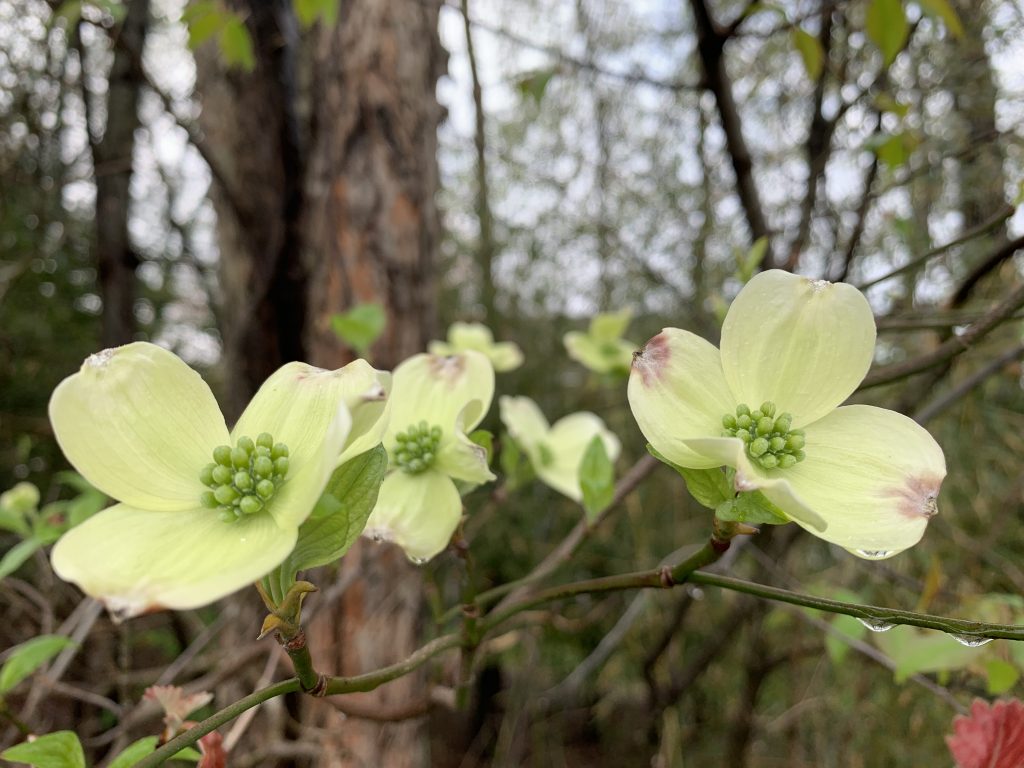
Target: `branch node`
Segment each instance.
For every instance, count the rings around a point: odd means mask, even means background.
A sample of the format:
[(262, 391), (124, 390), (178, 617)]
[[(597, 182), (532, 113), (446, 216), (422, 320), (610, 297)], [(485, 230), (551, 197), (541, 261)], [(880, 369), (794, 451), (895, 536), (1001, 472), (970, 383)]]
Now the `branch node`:
[(671, 588), (677, 584), (673, 576), (671, 567), (667, 566), (662, 566), (659, 570), (659, 579), (660, 583), (663, 588)]

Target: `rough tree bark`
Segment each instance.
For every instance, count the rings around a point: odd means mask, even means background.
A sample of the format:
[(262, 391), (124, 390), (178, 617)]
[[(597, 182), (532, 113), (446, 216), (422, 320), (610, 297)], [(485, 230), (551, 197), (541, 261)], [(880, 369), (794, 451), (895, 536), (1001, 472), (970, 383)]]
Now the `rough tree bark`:
[(132, 59), (132, 52), (143, 50), (149, 20), (150, 0), (129, 0), (123, 24), (117, 29), (121, 44), (114, 47), (106, 104), (106, 119), (102, 137), (91, 142), (96, 184), (96, 255), (100, 290), (103, 304), (101, 322), (101, 343), (103, 347), (118, 346), (132, 341), (135, 330), (134, 304), (136, 296), (135, 274), (138, 258), (131, 245), (128, 224), (131, 203), (130, 188), (136, 130), (139, 126), (138, 102), (142, 81)]
[[(390, 324), (373, 349), (373, 363), (386, 369), (424, 348), (434, 331), (436, 286), (434, 272), (440, 223), (434, 201), (438, 185), (436, 132), (442, 115), (434, 91), (445, 62), (437, 31), (440, 0), (355, 0), (345, 3), (339, 26), (320, 30), (314, 52), (314, 131), (307, 183), (306, 231), (311, 273), (307, 345), (312, 363), (330, 368), (347, 361), (349, 355), (330, 329), (330, 315), (360, 302), (375, 301), (386, 306)], [(418, 642), (422, 587), (420, 575), (397, 548), (362, 541), (345, 556), (342, 570), (359, 574), (336, 610), (322, 612), (310, 628), (310, 640), (324, 668), (348, 676), (400, 660), (414, 650)], [(309, 709), (325, 729), (322, 766), (425, 766), (429, 762), (424, 720), (388, 724), (350, 718), (342, 726), (340, 714), (313, 703)], [(425, 697), (423, 677), (411, 675), (363, 697), (359, 704), (384, 709)]]

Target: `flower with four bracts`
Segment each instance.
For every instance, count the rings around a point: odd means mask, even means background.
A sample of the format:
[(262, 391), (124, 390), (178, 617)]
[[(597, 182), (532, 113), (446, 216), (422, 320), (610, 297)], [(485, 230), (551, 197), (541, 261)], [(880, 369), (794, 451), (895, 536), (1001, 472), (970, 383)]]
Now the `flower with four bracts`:
[(759, 491), (788, 517), (812, 533), (870, 560), (891, 556), (917, 543), (937, 508), (937, 496), (946, 471), (943, 451), (924, 428), (900, 413), (867, 405), (839, 406), (856, 390), (872, 363), (876, 333), (872, 311), (865, 297), (851, 285), (827, 283), (773, 269), (755, 276), (741, 291), (728, 311), (721, 333), (721, 349), (690, 332), (667, 327), (634, 355), (627, 396), (640, 429), (656, 451), (671, 462), (688, 469), (732, 468), (736, 492)]
[(499, 400), (500, 416), (507, 430), (529, 459), (538, 477), (550, 487), (577, 502), (581, 502), (583, 497), (579, 476), (580, 466), (587, 449), (595, 437), (600, 437), (609, 460), (614, 462), (622, 449), (618, 438), (608, 430), (601, 418), (591, 412), (577, 412), (566, 416), (550, 425), (537, 404), (531, 398), (502, 396)]
[(455, 322), (449, 327), (446, 342), (438, 341), (431, 341), (428, 348), (431, 354), (442, 356), (451, 355), (470, 350), (482, 353), (489, 359), (495, 371), (504, 372), (514, 370), (523, 364), (523, 354), (518, 345), (513, 342), (495, 342), (492, 331), (486, 326), (480, 323)]
[(578, 362), (593, 372), (600, 374), (623, 375), (629, 371), (631, 358), (636, 345), (622, 337), (632, 318), (632, 311), (628, 308), (615, 312), (598, 314), (591, 319), (587, 332), (571, 331), (563, 335), (563, 343), (570, 358)]
[(161, 608), (186, 609), (204, 605), (255, 581), (280, 563), (294, 547), (299, 526), (312, 510), (333, 470), (342, 462), (381, 441), (386, 395), (379, 374), (361, 360), (334, 372), (299, 363), (290, 363), (277, 370), (261, 387), (230, 433), (211, 391), (201, 377), (174, 354), (158, 346), (140, 342), (96, 353), (56, 388), (50, 400), (49, 414), (57, 440), (70, 463), (94, 486), (118, 501), (63, 536), (53, 549), (52, 562), (56, 573), (102, 601), (116, 615), (125, 617)]
[(488, 466), (487, 451), (467, 438), (488, 411), (494, 393), (494, 371), (486, 356), (474, 350), (448, 356), (421, 354), (407, 359), (395, 369), (392, 382), (389, 424), (382, 443), (389, 455), (389, 471), (381, 486), (377, 501), (363, 534), (375, 539), (394, 541), (414, 562), (424, 562), (444, 550), (461, 520), (462, 503), (457, 481), (466, 489), (496, 479)]

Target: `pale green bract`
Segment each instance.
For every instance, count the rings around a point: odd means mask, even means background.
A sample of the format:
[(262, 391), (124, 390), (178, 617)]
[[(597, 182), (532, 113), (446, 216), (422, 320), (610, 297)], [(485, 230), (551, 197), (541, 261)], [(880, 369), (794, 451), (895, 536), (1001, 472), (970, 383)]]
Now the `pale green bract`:
[(447, 342), (431, 341), (428, 348), (431, 355), (451, 355), (466, 351), (480, 352), (488, 358), (496, 372), (505, 372), (514, 370), (523, 364), (523, 353), (514, 342), (495, 342), (492, 331), (483, 324), (477, 323), (455, 322), (448, 329)]
[(604, 374), (623, 374), (629, 371), (633, 352), (637, 348), (634, 343), (622, 338), (632, 317), (632, 311), (627, 308), (614, 313), (604, 313), (596, 315), (591, 321), (587, 333), (571, 331), (564, 335), (563, 343), (570, 357), (592, 371)]
[[(918, 543), (937, 508), (937, 495), (947, 469), (941, 448), (924, 428), (897, 412), (867, 405), (838, 406), (854, 392), (871, 365), (876, 335), (872, 311), (865, 297), (851, 285), (827, 283), (773, 270), (758, 274), (745, 286), (730, 307), (722, 329), (721, 350), (690, 332), (666, 327), (637, 353), (632, 365), (627, 395), (635, 418), (650, 444), (669, 461), (688, 469), (735, 468), (735, 491), (760, 491), (792, 520), (816, 535), (868, 559), (883, 559)], [(752, 460), (745, 443), (737, 437), (723, 436), (723, 416), (736, 414), (740, 403), (756, 409), (762, 402), (792, 416), (792, 428), (804, 431), (803, 459), (791, 467), (767, 469)]]
[(455, 480), (471, 487), (496, 479), (489, 468), (486, 450), (468, 439), (467, 435), (480, 423), (490, 406), (494, 390), (494, 371), (487, 357), (474, 350), (448, 356), (418, 354), (401, 363), (393, 372), (389, 424), (382, 443), (389, 454), (389, 471), (380, 488), (377, 503), (363, 531), (364, 535), (379, 541), (394, 541), (414, 563), (425, 562), (444, 550), (461, 520), (462, 502)]
[[(174, 354), (153, 344), (139, 342), (95, 354), (55, 389), (48, 408), (56, 439), (70, 462), (90, 483), (119, 502), (66, 533), (55, 546), (51, 558), (56, 574), (102, 601), (114, 615), (122, 618), (161, 608), (184, 609), (202, 606), (259, 579), (283, 560), (295, 545), (298, 528), (310, 513), (336, 466), (379, 442), (384, 430), (385, 392), (381, 376), (361, 359), (334, 372), (295, 362), (281, 367), (263, 384), (230, 433), (212, 393), (200, 376)], [(230, 524), (199, 502), (206, 489), (199, 477), (217, 445), (234, 445), (242, 435), (255, 436), (266, 431), (290, 448), (288, 476), (262, 510)]]
[(582, 501), (583, 493), (580, 485), (579, 470), (584, 454), (594, 437), (600, 436), (609, 459), (614, 462), (622, 449), (618, 438), (608, 430), (601, 418), (590, 412), (579, 412), (568, 415), (550, 425), (536, 403), (528, 397), (512, 397), (504, 396), (499, 399), (500, 417), (506, 428), (528, 457), (538, 477), (547, 485), (578, 503)]

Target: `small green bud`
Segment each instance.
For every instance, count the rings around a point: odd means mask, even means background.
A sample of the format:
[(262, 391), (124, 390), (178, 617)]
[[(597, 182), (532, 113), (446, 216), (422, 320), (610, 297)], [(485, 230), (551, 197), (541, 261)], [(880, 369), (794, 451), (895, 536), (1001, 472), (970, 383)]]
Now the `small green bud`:
[(265, 448), (269, 450), (273, 448), (274, 442), (272, 435), (266, 432), (264, 432), (259, 434), (256, 441), (256, 445), (259, 447)]
[(761, 405), (760, 409), (765, 416), (769, 417), (773, 417), (776, 411), (776, 407), (774, 403), (770, 401), (766, 401)]
[(213, 487), (217, 484), (213, 476), (213, 472), (217, 465), (213, 464), (209, 464), (200, 471), (200, 481), (205, 485), (209, 487)]
[(256, 486), (256, 493), (264, 500), (268, 499), (275, 493), (276, 488), (272, 480), (264, 479), (258, 482)]
[(213, 491), (206, 491), (201, 494), (200, 499), (202, 506), (209, 509), (216, 508), (219, 504)]
[(421, 472), (425, 469), (425, 465), (423, 461), (419, 458), (415, 458), (408, 462), (407, 468), (410, 472), (415, 473)]
[(804, 447), (805, 443), (805, 439), (803, 435), (794, 433), (791, 433), (786, 442), (787, 447), (792, 451), (795, 451)]
[(401, 432), (396, 435), (396, 441), (401, 444), (406, 442), (409, 438), (408, 434), (404, 432)]
[(256, 514), (258, 512), (263, 508), (263, 504), (261, 500), (255, 496), (248, 495), (248, 496), (243, 497), (239, 503), (239, 509), (243, 514), (248, 515)]
[(774, 425), (773, 420), (765, 415), (757, 423), (757, 433), (760, 435), (767, 435), (772, 432)]
[(759, 422), (765, 415), (758, 409), (751, 412), (750, 417), (755, 424)]
[(274, 468), (274, 463), (270, 458), (261, 456), (256, 458), (253, 464), (253, 469), (256, 475), (261, 478), (268, 478), (273, 474)]
[(289, 468), (289, 458), (285, 455), (274, 460), (274, 472), (282, 477), (286, 476)]
[(231, 452), (231, 464), (235, 467), (240, 469), (248, 467), (249, 463), (249, 455), (242, 447), (235, 447)]
[(233, 509), (229, 508), (222, 508), (218, 514), (218, 518), (225, 523), (233, 523), (237, 521), (238, 517)]
[(228, 467), (221, 464), (219, 464), (212, 470), (211, 475), (213, 480), (216, 485), (224, 485), (231, 482), (233, 475), (232, 471)]
[(735, 429), (737, 425), (735, 416), (730, 414), (726, 414), (722, 419), (722, 425), (727, 429)]
[(764, 469), (774, 469), (778, 464), (778, 458), (773, 454), (768, 453), (758, 458), (758, 461)]
[(430, 466), (433, 462), (435, 457), (433, 453), (428, 451), (421, 454), (421, 460), (426, 466)]
[(430, 431), (430, 435), (433, 440), (436, 441), (440, 440), (442, 433), (441, 427), (437, 426), (433, 426)]
[(766, 453), (769, 449), (769, 441), (763, 437), (758, 437), (751, 442), (748, 449), (751, 456), (755, 458), (760, 457)]
[(793, 455), (787, 454), (782, 454), (778, 459), (778, 464), (779, 468), (785, 469), (793, 466), (797, 463), (797, 459)]
[(247, 491), (253, 486), (253, 480), (249, 473), (245, 471), (239, 471), (234, 475), (233, 483), (236, 488), (241, 491)]
[(776, 436), (771, 438), (769, 442), (769, 447), (773, 452), (778, 453), (784, 450), (786, 446), (786, 441), (784, 438)]
[(224, 466), (231, 466), (231, 448), (225, 444), (214, 449), (213, 454), (214, 461), (218, 464)]
[(752, 438), (750, 433), (745, 429), (739, 429), (734, 436), (740, 439), (745, 443), (750, 443)]
[(787, 413), (783, 413), (775, 420), (775, 430), (781, 433), (784, 433), (790, 431), (792, 420), (792, 416)]
[(749, 429), (753, 423), (752, 415), (744, 414), (739, 416), (736, 420), (738, 427), (745, 430)]
[(792, 454), (797, 462), (804, 460), (806, 453), (802, 450), (795, 450)]
[(271, 454), (271, 458), (275, 460), (280, 458), (289, 456), (289, 449), (284, 443), (276, 443), (273, 447)]
[(251, 454), (255, 449), (255, 445), (252, 439), (247, 436), (241, 436), (237, 442), (237, 446), (246, 452), (246, 454)]
[(227, 505), (232, 503), (239, 495), (235, 489), (229, 485), (221, 485), (214, 493), (215, 498), (220, 504)]
[(747, 405), (743, 404), (739, 404), (736, 409), (737, 416), (746, 415), (750, 415), (750, 410)]

